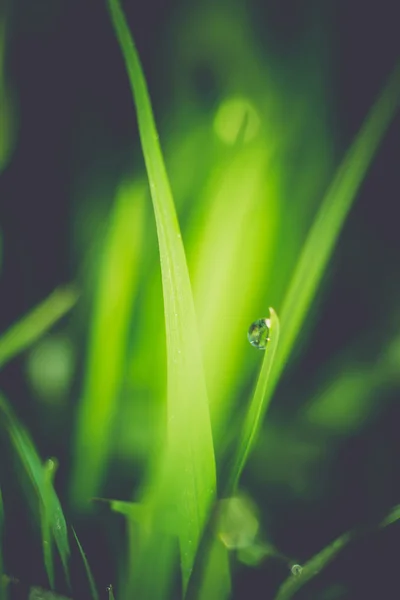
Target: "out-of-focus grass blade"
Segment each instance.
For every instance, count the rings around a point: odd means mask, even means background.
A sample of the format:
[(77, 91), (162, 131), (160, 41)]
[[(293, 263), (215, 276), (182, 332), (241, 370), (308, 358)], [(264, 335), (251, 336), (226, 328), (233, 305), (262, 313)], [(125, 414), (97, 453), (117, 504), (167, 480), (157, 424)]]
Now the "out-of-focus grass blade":
[(43, 485), (43, 492), (46, 496), (46, 500), (44, 503), (40, 503), (42, 539), (43, 551), (45, 566), (51, 589), (54, 590), (55, 585), (54, 574), (53, 551), (53, 539), (51, 529), (51, 523), (49, 517), (49, 512), (44, 508), (51, 503), (51, 497), (53, 489), (53, 483), (55, 472), (57, 468), (57, 462), (53, 459), (48, 459), (45, 463), (43, 468), (44, 472)]
[(75, 538), (80, 554), (82, 558), (89, 583), (91, 593), (93, 600), (99, 600), (99, 596), (93, 575), (89, 564), (74, 528), (72, 527), (73, 534)]
[(2, 548), (3, 536), (4, 514), (4, 509), (2, 495), (0, 488), (0, 600), (5, 600), (6, 596), (6, 587), (7, 583), (4, 577), (3, 556)]
[(5, 398), (0, 394), (0, 421), (1, 427), (8, 436), (22, 467), (23, 472), (37, 497), (38, 497), (41, 515), (49, 525), (61, 558), (66, 579), (69, 585), (69, 571), (68, 562), (70, 553), (67, 529), (64, 515), (56, 493), (50, 481), (46, 481), (43, 465), (29, 436), (17, 419)]
[(275, 600), (290, 600), (300, 588), (301, 588), (309, 581), (320, 573), (348, 543), (364, 535), (383, 528), (391, 524), (400, 519), (400, 505), (395, 505), (381, 522), (373, 527), (357, 530), (353, 530), (340, 536), (329, 545), (310, 559), (301, 569), (296, 576), (293, 574), (286, 579), (279, 589)]
[(110, 500), (110, 506), (112, 510), (123, 515), (127, 520), (128, 542), (128, 558), (121, 596), (126, 597), (137, 595), (143, 600), (152, 600), (159, 597), (169, 598), (173, 581), (172, 577), (174, 561), (176, 560), (177, 542), (176, 536), (177, 524), (175, 519), (171, 521), (164, 515), (153, 511), (148, 504)]
[(2, 2), (0, 6), (0, 174), (9, 162), (15, 144), (16, 134), (15, 103), (12, 92), (6, 80), (5, 68), (6, 46), (8, 10), (7, 3)]
[(262, 423), (262, 418), (265, 412), (271, 396), (267, 394), (269, 379), (278, 346), (280, 325), (278, 317), (273, 309), (270, 307), (270, 340), (266, 348), (264, 357), (253, 398), (246, 415), (243, 427), (228, 483), (228, 487), (227, 496), (235, 493), (239, 480), (257, 434)]
[(271, 376), (271, 394), (281, 374), (317, 289), (344, 222), (380, 143), (399, 106), (400, 98), (400, 65), (398, 65), (371, 111), (357, 137), (348, 151), (327, 192), (310, 231), (291, 280), (280, 315), (281, 323), (281, 338), (274, 367)]
[(115, 598), (113, 590), (113, 586), (110, 584), (107, 589), (108, 593), (108, 599), (111, 600), (115, 600)]
[(70, 492), (72, 501), (76, 507), (83, 511), (90, 509), (89, 499), (98, 494), (105, 468), (112, 438), (112, 427), (121, 385), (127, 351), (129, 328), (137, 281), (141, 246), (144, 233), (144, 204), (146, 189), (142, 184), (123, 183), (118, 190), (111, 216), (102, 254), (100, 261), (97, 288), (94, 297), (94, 302), (83, 396), (79, 408), (75, 447), (73, 472)]
[(167, 476), (162, 489), (157, 491), (169, 502), (172, 494), (179, 514), (179, 527), (178, 534), (180, 545), (183, 586), (185, 591), (191, 573), (196, 552), (215, 494), (216, 482), (215, 463), (206, 389), (205, 384), (193, 302), (185, 255), (175, 209), (154, 120), (146, 84), (137, 52), (124, 16), (117, 0), (109, 0), (110, 13), (124, 57), (136, 106), (141, 141), (149, 180), (158, 234), (163, 288), (167, 343), (168, 449), (166, 456), (166, 468)]
[(229, 554), (227, 548), (218, 538), (214, 538), (207, 558), (207, 563), (198, 594), (198, 600), (226, 600), (230, 597), (231, 593)]
[(304, 565), (297, 575), (291, 574), (281, 586), (275, 599), (276, 600), (288, 600), (302, 587), (311, 579), (317, 575), (327, 564), (331, 562), (334, 558), (353, 538), (352, 533), (346, 533), (335, 540), (327, 547), (313, 557)]
[(23, 351), (38, 339), (74, 306), (78, 299), (78, 292), (71, 286), (65, 286), (57, 289), (44, 301), (13, 325), (5, 332), (0, 336), (0, 368), (7, 362), (19, 353)]

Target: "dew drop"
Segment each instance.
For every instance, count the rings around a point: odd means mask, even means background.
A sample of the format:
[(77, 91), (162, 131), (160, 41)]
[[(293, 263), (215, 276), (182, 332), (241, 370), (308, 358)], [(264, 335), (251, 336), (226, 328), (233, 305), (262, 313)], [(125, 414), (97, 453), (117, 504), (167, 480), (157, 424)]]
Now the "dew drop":
[(252, 323), (249, 328), (247, 336), (250, 344), (257, 348), (262, 350), (266, 348), (267, 345), (270, 340), (269, 336), (271, 323), (269, 318), (262, 318)]
[(292, 574), (296, 577), (300, 576), (302, 574), (303, 568), (302, 566), (298, 564), (294, 564), (291, 568), (291, 570)]

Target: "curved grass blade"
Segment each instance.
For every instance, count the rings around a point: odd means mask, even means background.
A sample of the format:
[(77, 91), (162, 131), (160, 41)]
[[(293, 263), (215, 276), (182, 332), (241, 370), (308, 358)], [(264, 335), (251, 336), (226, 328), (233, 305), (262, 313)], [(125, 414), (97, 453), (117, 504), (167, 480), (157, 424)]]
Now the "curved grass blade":
[(68, 562), (70, 553), (67, 529), (64, 515), (58, 497), (50, 480), (46, 482), (45, 473), (41, 460), (28, 434), (17, 419), (4, 396), (0, 395), (0, 419), (1, 427), (8, 436), (22, 467), (22, 470), (39, 501), (41, 523), (46, 522), (46, 527), (50, 528), (62, 562), (66, 579), (69, 585), (69, 571)]
[(272, 394), (291, 351), (321, 280), (326, 266), (332, 254), (342, 227), (379, 145), (399, 106), (400, 98), (400, 65), (398, 65), (392, 74), (386, 86), (370, 112), (358, 135), (345, 156), (327, 192), (309, 233), (291, 280), (280, 315), (281, 319), (281, 339), (272, 373), (269, 393)]
[(117, 0), (109, 0), (108, 4), (112, 20), (123, 54), (136, 107), (140, 136), (150, 187), (158, 235), (163, 289), (167, 347), (167, 399), (168, 443), (162, 488), (157, 490), (157, 494), (176, 505), (179, 517), (178, 535), (180, 546), (183, 587), (185, 591), (192, 571), (195, 555), (215, 494), (216, 483), (215, 462), (206, 388), (205, 384), (192, 295), (184, 249), (174, 204), (161, 150), (146, 84), (137, 52), (124, 16)]
[(262, 419), (268, 406), (271, 395), (267, 394), (270, 375), (275, 358), (278, 345), (280, 328), (278, 316), (272, 308), (270, 308), (270, 340), (267, 345), (256, 387), (253, 397), (246, 415), (243, 428), (233, 464), (227, 490), (226, 496), (228, 497), (236, 492), (239, 480), (255, 439), (262, 423)]
[(78, 299), (78, 292), (71, 286), (57, 288), (46, 300), (45, 300), (16, 323), (0, 336), (0, 368), (36, 341), (74, 306)]
[(99, 600), (99, 596), (93, 575), (89, 564), (86, 556), (81, 545), (75, 530), (72, 526), (73, 534), (77, 544), (80, 554), (82, 558), (87, 576), (90, 588), (91, 594), (93, 600)]
[(340, 536), (324, 549), (315, 555), (302, 567), (301, 574), (293, 575), (286, 579), (279, 589), (275, 600), (290, 600), (298, 590), (302, 588), (305, 584), (320, 573), (348, 543), (359, 538), (364, 535), (386, 527), (391, 524), (400, 519), (400, 505), (395, 505), (381, 522), (374, 526), (361, 529), (353, 530)]

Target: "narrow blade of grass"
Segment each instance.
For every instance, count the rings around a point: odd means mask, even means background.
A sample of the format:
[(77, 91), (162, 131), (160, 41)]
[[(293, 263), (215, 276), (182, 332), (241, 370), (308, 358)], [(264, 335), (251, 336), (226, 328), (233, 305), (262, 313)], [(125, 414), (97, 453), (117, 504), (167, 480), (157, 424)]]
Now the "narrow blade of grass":
[(93, 575), (89, 564), (80, 542), (76, 533), (75, 529), (72, 527), (73, 534), (77, 544), (84, 565), (88, 580), (90, 588), (91, 594), (93, 600), (99, 600), (99, 596)]
[(54, 459), (48, 459), (45, 463), (43, 469), (44, 473), (43, 484), (44, 494), (46, 494), (46, 503), (40, 503), (42, 541), (44, 560), (45, 566), (51, 589), (54, 591), (55, 584), (53, 554), (53, 538), (51, 530), (51, 523), (49, 519), (49, 512), (44, 508), (51, 503), (51, 496), (53, 488), (53, 481), (57, 465)]
[(177, 534), (179, 538), (184, 591), (188, 584), (200, 538), (215, 496), (216, 480), (215, 463), (206, 389), (205, 384), (192, 295), (185, 255), (174, 204), (159, 142), (146, 84), (137, 52), (124, 16), (117, 0), (109, 0), (108, 4), (115, 31), (123, 53), (136, 106), (141, 141), (150, 187), (157, 228), (162, 276), (167, 345), (167, 365), (168, 449), (166, 457), (168, 475), (159, 493), (169, 501), (172, 493), (179, 515), (179, 528)]
[(115, 600), (115, 598), (113, 590), (113, 586), (110, 584), (107, 589), (108, 593), (108, 599), (111, 600)]
[(267, 393), (269, 379), (278, 346), (280, 325), (278, 317), (273, 309), (270, 307), (270, 340), (267, 345), (255, 391), (245, 418), (244, 424), (232, 468), (228, 486), (227, 497), (236, 492), (239, 480), (246, 462), (262, 423), (262, 418), (267, 407), (268, 398)]
[(275, 600), (290, 600), (300, 588), (302, 588), (305, 584), (316, 576), (333, 560), (340, 551), (352, 541), (357, 539), (364, 535), (386, 527), (400, 519), (400, 505), (396, 505), (389, 512), (383, 520), (373, 527), (368, 527), (358, 530), (353, 530), (340, 536), (325, 548), (310, 559), (302, 568), (301, 572), (297, 575), (290, 575), (284, 582), (279, 589)]
[(1, 335), (0, 340), (0, 369), (6, 363), (23, 351), (37, 340), (74, 306), (78, 299), (78, 292), (71, 286), (57, 288), (49, 297), (17, 322)]
[(136, 292), (142, 240), (144, 233), (144, 204), (146, 189), (142, 184), (123, 183), (117, 192), (109, 223), (99, 267), (98, 279), (92, 312), (84, 387), (79, 409), (75, 443), (74, 463), (70, 491), (72, 502), (77, 509), (85, 511), (90, 509), (89, 499), (99, 493), (112, 439), (112, 428), (124, 372), (130, 322)]
[(400, 100), (400, 65), (398, 65), (376, 103), (372, 108), (358, 135), (343, 160), (327, 192), (309, 233), (291, 280), (280, 315), (281, 319), (281, 339), (272, 374), (269, 394), (272, 394), (298, 335), (321, 280), (326, 266), (332, 254), (342, 227), (379, 145), (398, 108)]
[(6, 168), (10, 160), (15, 146), (16, 136), (16, 119), (15, 108), (16, 104), (10, 87), (8, 84), (6, 74), (6, 55), (8, 31), (8, 22), (10, 17), (7, 3), (3, 2), (0, 6), (0, 173)]
[(2, 430), (7, 434), (21, 465), (22, 471), (39, 502), (40, 518), (45, 520), (50, 528), (62, 562), (66, 579), (69, 585), (69, 571), (68, 562), (70, 553), (67, 529), (64, 515), (58, 498), (51, 481), (45, 481), (45, 473), (42, 462), (28, 434), (17, 419), (4, 396), (0, 395), (0, 422)]

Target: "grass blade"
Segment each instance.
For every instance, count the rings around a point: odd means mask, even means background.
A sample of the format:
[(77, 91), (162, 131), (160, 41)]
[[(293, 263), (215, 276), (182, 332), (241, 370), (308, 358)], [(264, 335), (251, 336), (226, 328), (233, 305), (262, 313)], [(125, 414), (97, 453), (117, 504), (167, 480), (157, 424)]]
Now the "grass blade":
[(45, 566), (51, 588), (54, 592), (55, 585), (53, 555), (53, 539), (51, 531), (51, 523), (49, 519), (49, 514), (45, 507), (51, 502), (52, 486), (57, 465), (54, 459), (48, 459), (45, 463), (43, 470), (44, 471), (43, 486), (46, 497), (46, 502), (40, 504), (42, 540), (43, 552)]
[(72, 527), (73, 534), (77, 544), (80, 554), (82, 558), (87, 576), (90, 588), (91, 594), (93, 600), (99, 600), (99, 596), (93, 575), (89, 564), (74, 528)]
[(113, 586), (110, 584), (107, 589), (108, 593), (108, 600), (115, 600), (115, 598), (113, 590)]
[(99, 268), (98, 282), (92, 311), (93, 317), (88, 346), (88, 355), (83, 393), (79, 408), (75, 445), (75, 458), (70, 493), (73, 504), (82, 511), (90, 510), (89, 498), (98, 495), (112, 439), (112, 426), (122, 381), (127, 350), (129, 328), (137, 281), (141, 246), (144, 233), (144, 200), (146, 190), (142, 184), (123, 183), (118, 190), (109, 223)]
[(324, 549), (315, 555), (303, 566), (300, 574), (289, 576), (284, 582), (279, 589), (275, 600), (290, 600), (298, 590), (302, 588), (305, 584), (320, 573), (348, 543), (359, 538), (364, 535), (386, 527), (391, 524), (400, 519), (400, 505), (395, 505), (381, 522), (373, 527), (368, 527), (358, 530), (353, 530), (340, 536)]
[(361, 130), (347, 153), (328, 190), (309, 233), (291, 280), (281, 313), (281, 339), (272, 374), (272, 379), (269, 393), (271, 394), (280, 376), (316, 292), (345, 220), (379, 145), (398, 108), (400, 99), (400, 64), (393, 73), (378, 100), (372, 108)]
[(23, 351), (37, 340), (74, 306), (78, 299), (78, 292), (71, 286), (57, 288), (45, 301), (44, 301), (13, 325), (5, 332), (0, 336), (0, 369), (6, 363)]
[(275, 600), (289, 600), (301, 588), (314, 577), (328, 564), (332, 561), (335, 557), (353, 538), (352, 533), (346, 533), (336, 539), (328, 546), (309, 560), (302, 568), (301, 572), (297, 575), (292, 574), (286, 579), (279, 589), (278, 593)]
[(110, 14), (125, 61), (136, 106), (140, 136), (150, 187), (157, 228), (162, 276), (167, 345), (167, 399), (168, 425), (167, 482), (162, 493), (167, 497), (173, 492), (179, 515), (179, 536), (184, 591), (187, 586), (199, 541), (215, 495), (216, 482), (215, 463), (206, 389), (205, 384), (192, 295), (184, 250), (171, 191), (161, 151), (146, 84), (137, 52), (124, 16), (117, 0), (108, 0)]
[(5, 398), (0, 394), (0, 419), (1, 427), (8, 436), (22, 467), (22, 470), (39, 501), (40, 517), (48, 523), (53, 537), (61, 558), (66, 579), (69, 585), (69, 571), (68, 562), (70, 553), (67, 529), (64, 515), (56, 493), (51, 482), (45, 480), (45, 471), (41, 460), (29, 436), (17, 419)]
[(273, 309), (270, 307), (270, 340), (268, 343), (254, 394), (249, 409), (247, 413), (233, 465), (228, 486), (227, 497), (236, 492), (239, 480), (257, 434), (262, 423), (262, 418), (265, 412), (269, 398), (267, 394), (269, 379), (278, 346), (280, 325), (278, 317)]

